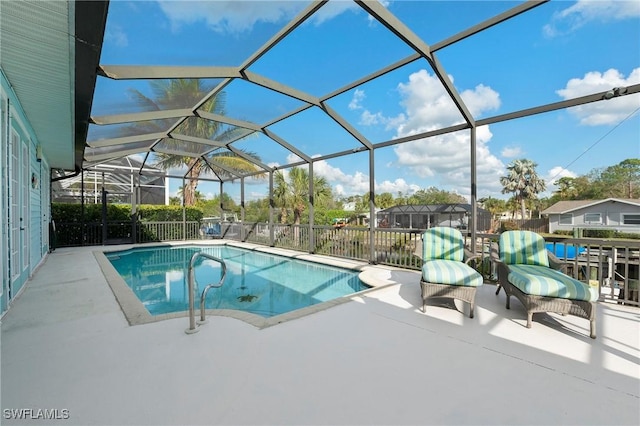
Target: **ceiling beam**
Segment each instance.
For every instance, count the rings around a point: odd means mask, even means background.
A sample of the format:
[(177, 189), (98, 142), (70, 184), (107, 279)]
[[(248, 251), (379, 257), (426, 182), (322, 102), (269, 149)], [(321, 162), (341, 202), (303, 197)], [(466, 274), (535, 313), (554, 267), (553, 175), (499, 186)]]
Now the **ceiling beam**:
[(187, 117), (195, 115), (191, 109), (176, 109), (172, 110), (163, 110), (144, 112), (125, 114), (111, 115), (91, 117), (90, 122), (97, 125), (108, 125), (130, 123), (135, 122), (159, 120), (173, 118)]
[(238, 68), (234, 67), (171, 66), (111, 65), (100, 65), (98, 69), (99, 75), (112, 79), (117, 80), (156, 79), (206, 79), (229, 78), (242, 78)]
[(94, 148), (98, 148), (117, 145), (123, 145), (135, 142), (148, 141), (167, 137), (166, 133), (149, 133), (145, 134), (142, 134), (117, 138), (105, 139), (87, 142), (87, 146)]

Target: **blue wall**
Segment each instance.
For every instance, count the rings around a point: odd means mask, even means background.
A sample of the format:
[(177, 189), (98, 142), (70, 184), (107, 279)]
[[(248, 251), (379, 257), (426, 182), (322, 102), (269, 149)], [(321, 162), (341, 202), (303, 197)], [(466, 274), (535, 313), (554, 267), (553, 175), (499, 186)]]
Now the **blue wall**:
[[(5, 312), (14, 298), (18, 295), (38, 265), (48, 253), (48, 225), (50, 214), (49, 195), (48, 197), (50, 169), (45, 159), (37, 160), (37, 148), (40, 144), (27, 116), (0, 67), (0, 101), (2, 105), (0, 112), (3, 116), (0, 120), (0, 198), (0, 218), (1, 222), (0, 241), (0, 254), (2, 265), (2, 287), (0, 299), (0, 312)], [(18, 200), (21, 217), (24, 205), (28, 205), (28, 214), (23, 219), (25, 228), (23, 238), (29, 250), (23, 250), (22, 241), (13, 241), (9, 229), (12, 213), (11, 206), (12, 200)], [(20, 140), (20, 153), (19, 170), (11, 170), (9, 140), (13, 131), (18, 133)], [(22, 182), (26, 184), (28, 189), (26, 200), (21, 186), (15, 193), (10, 190), (11, 176), (19, 175)], [(12, 249), (19, 249), (18, 264), (10, 266), (8, 259)], [(23, 169), (22, 144), (27, 146), (27, 157), (28, 171)], [(18, 267), (21, 275), (12, 283), (10, 275), (14, 274)], [(24, 259), (28, 266), (23, 270)]]

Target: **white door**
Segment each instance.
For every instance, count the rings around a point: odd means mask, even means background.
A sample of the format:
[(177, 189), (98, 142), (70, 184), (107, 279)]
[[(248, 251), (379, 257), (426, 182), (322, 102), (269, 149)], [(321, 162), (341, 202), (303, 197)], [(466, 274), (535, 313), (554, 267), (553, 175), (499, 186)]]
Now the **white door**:
[(22, 178), (20, 183), (21, 187), (21, 213), (20, 220), (21, 230), (20, 237), (21, 235), (22, 261), (21, 273), (26, 271), (26, 276), (28, 276), (28, 272), (30, 256), (30, 211), (29, 207), (30, 201), (30, 186), (31, 182), (30, 175), (30, 165), (29, 150), (26, 143), (22, 143), (22, 163), (21, 174)]
[[(11, 205), (10, 212), (10, 239), (9, 243), (11, 279), (9, 289), (9, 299), (13, 298), (15, 287), (19, 288), (28, 275), (29, 259), (29, 177), (29, 155), (28, 146), (21, 141), (17, 132), (13, 131), (11, 135), (12, 140), (10, 166), (10, 201)], [(25, 276), (21, 275), (26, 271)]]
[[(10, 180), (9, 197), (11, 206), (10, 209), (10, 236), (9, 247), (10, 255), (9, 259), (10, 263), (9, 266), (11, 273), (11, 283), (19, 278), (21, 270), (20, 263), (20, 236), (21, 232), (20, 213), (20, 178), (19, 168), (20, 162), (19, 156), (21, 143), (17, 132), (12, 131), (11, 138), (10, 171)], [(11, 285), (9, 286), (9, 298), (13, 297)]]

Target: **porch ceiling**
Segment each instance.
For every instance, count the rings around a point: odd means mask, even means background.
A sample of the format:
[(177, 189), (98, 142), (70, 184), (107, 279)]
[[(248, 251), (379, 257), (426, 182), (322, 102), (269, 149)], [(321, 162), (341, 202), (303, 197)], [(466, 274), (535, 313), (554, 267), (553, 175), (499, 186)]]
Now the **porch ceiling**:
[(87, 118), (90, 112), (95, 82), (95, 69), (99, 58), (106, 19), (107, 2), (21, 1), (2, 1), (0, 5), (0, 20), (1, 36), (0, 63), (34, 130), (36, 136), (51, 167), (71, 170), (81, 166), (88, 123)]

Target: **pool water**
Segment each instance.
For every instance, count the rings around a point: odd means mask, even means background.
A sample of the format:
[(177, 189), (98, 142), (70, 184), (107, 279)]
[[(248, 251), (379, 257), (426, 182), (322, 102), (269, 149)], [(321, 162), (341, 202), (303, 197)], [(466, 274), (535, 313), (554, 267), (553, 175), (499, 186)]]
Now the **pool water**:
[[(227, 272), (223, 287), (210, 289), (205, 304), (206, 309), (231, 309), (245, 311), (267, 318), (355, 293), (369, 288), (359, 280), (356, 271), (221, 245), (201, 247), (196, 246), (140, 248), (104, 254), (152, 316), (188, 310), (188, 295), (187, 268), (193, 254), (200, 251), (225, 260)], [(217, 262), (201, 257), (197, 261), (194, 271), (197, 290), (196, 307), (199, 306), (200, 295), (207, 284), (218, 284), (221, 277), (221, 265)]]
[[(570, 260), (575, 259), (576, 255), (576, 247), (573, 245), (566, 245), (563, 243), (546, 243), (546, 249), (553, 253), (557, 257), (560, 259)], [(578, 255), (582, 254), (587, 249), (584, 247), (579, 247), (577, 251)]]

